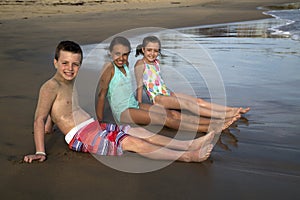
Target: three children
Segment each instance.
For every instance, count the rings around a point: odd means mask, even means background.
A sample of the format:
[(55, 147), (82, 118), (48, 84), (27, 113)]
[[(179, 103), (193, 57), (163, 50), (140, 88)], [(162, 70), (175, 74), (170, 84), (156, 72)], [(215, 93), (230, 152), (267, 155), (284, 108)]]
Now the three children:
[[(81, 47), (76, 43), (71, 41), (63, 41), (58, 44), (55, 52), (54, 65), (56, 69), (54, 76), (45, 82), (40, 89), (39, 97), (34, 120), (34, 138), (36, 153), (24, 156), (24, 161), (30, 163), (36, 160), (41, 162), (45, 161), (47, 157), (44, 138), (46, 130), (49, 130), (51, 121), (57, 125), (61, 132), (65, 135), (65, 139), (71, 150), (77, 151), (94, 153), (100, 155), (120, 155), (125, 151), (130, 151), (138, 153), (143, 156), (154, 159), (167, 160), (177, 160), (187, 162), (200, 162), (206, 160), (209, 156), (213, 147), (211, 143), (216, 132), (212, 131), (206, 135), (197, 139), (190, 141), (183, 141), (177, 140), (152, 133), (140, 127), (133, 128), (128, 125), (121, 125), (102, 123), (95, 120), (77, 104), (77, 101), (73, 99), (73, 94), (74, 82), (81, 65), (83, 56)], [(128, 53), (127, 49), (121, 53)]]

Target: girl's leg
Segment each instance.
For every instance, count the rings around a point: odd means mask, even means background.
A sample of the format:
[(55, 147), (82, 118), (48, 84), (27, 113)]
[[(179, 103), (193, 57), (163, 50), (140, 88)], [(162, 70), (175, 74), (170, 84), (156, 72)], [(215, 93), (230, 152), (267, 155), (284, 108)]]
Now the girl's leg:
[(205, 127), (207, 130), (211, 124), (212, 125), (219, 128), (223, 130), (226, 129), (232, 124), (239, 119), (240, 119), (241, 116), (239, 115), (232, 117), (224, 119), (212, 119), (205, 117), (199, 117), (192, 115), (183, 114), (176, 111), (171, 110), (170, 113), (172, 113), (172, 117), (175, 119), (180, 120), (183, 122), (198, 124), (203, 128)]
[(228, 111), (219, 111), (210, 109), (203, 106), (200, 106), (194, 101), (174, 96), (164, 96), (160, 95), (155, 97), (155, 103), (164, 106), (165, 108), (172, 109), (176, 109), (189, 110), (189, 111), (198, 115), (206, 117), (219, 118), (223, 119), (224, 118), (233, 117), (237, 115), (239, 115), (239, 109), (235, 109)]
[(195, 151), (183, 151), (173, 150), (163, 147), (152, 144), (142, 139), (134, 137), (135, 136), (127, 136), (121, 141), (122, 149), (126, 151), (132, 151), (137, 153), (145, 157), (153, 159), (162, 160), (177, 160), (187, 162), (201, 162), (205, 160), (209, 157), (213, 147), (212, 145), (208, 145)]
[(164, 106), (157, 104), (152, 105), (150, 104), (140, 104), (140, 109), (151, 112), (157, 112), (155, 113), (165, 114), (169, 112), (171, 113), (174, 118), (180, 120), (201, 125), (207, 125), (207, 126), (214, 121), (217, 121), (215, 120), (211, 120), (210, 118), (193, 115), (184, 114), (180, 112), (167, 110)]
[(121, 122), (124, 123), (134, 123), (143, 125), (147, 125), (151, 124), (156, 125), (164, 125), (167, 117), (166, 118), (166, 113), (161, 113), (151, 112), (145, 109), (139, 109), (129, 108), (122, 112), (121, 117)]
[(121, 122), (124, 123), (133, 123), (145, 125), (151, 124), (154, 125), (163, 125), (177, 130), (182, 129), (180, 130), (190, 131), (203, 132), (207, 132), (209, 126), (207, 125), (200, 125), (197, 123), (189, 123), (183, 120), (178, 119), (178, 112), (174, 111), (166, 110), (166, 113), (158, 113), (140, 109), (135, 109), (129, 108), (124, 111), (121, 115)]
[[(180, 93), (172, 93), (172, 96), (176, 96), (176, 97), (189, 100), (193, 102), (195, 102), (200, 106), (208, 109), (212, 109), (212, 108), (217, 111), (230, 111), (235, 110), (240, 108), (234, 107), (224, 106), (219, 104), (211, 103), (200, 98), (198, 98), (188, 95)], [(241, 108), (240, 110), (240, 113), (243, 114), (247, 113), (250, 109), (249, 107), (245, 108)]]
[(148, 142), (156, 145), (178, 150), (196, 150), (207, 145), (211, 143), (216, 133), (215, 131), (212, 131), (207, 134), (206, 135), (193, 140), (179, 140), (168, 137), (151, 132), (143, 128), (139, 127), (134, 127), (129, 129), (128, 134), (135, 137), (142, 139)]

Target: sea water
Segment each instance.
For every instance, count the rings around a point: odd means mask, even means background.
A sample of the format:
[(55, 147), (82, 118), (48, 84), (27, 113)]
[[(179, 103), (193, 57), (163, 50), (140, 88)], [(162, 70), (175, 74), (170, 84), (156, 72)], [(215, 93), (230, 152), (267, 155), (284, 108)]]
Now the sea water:
[[(279, 7), (284, 9), (264, 11), (266, 15), (274, 16), (274, 18), (252, 21), (177, 29), (189, 35), (201, 45), (208, 53), (220, 72), (225, 87), (227, 103), (231, 105), (251, 106), (251, 111), (246, 115), (247, 121), (246, 127), (239, 123), (238, 130), (230, 128), (229, 134), (232, 139), (228, 146), (231, 153), (218, 152), (216, 158), (223, 162), (217, 168), (224, 168), (245, 173), (262, 175), (275, 181), (284, 181), (289, 187), (294, 180), (300, 181), (300, 158), (300, 137), (299, 133), (300, 125), (300, 93), (299, 89), (300, 83), (300, 17), (299, 4), (290, 4)], [(203, 87), (198, 85), (199, 89), (196, 93), (209, 97)], [(238, 142), (234, 142), (236, 138)]]

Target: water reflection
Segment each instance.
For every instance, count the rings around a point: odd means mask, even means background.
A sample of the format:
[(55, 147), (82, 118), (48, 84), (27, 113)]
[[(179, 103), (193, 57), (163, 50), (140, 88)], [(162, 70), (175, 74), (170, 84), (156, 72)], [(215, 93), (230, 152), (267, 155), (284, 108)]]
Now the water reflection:
[(246, 22), (233, 23), (221, 25), (195, 27), (191, 29), (183, 29), (179, 30), (183, 33), (188, 34), (198, 35), (197, 36), (205, 38), (206, 37), (248, 37), (255, 38), (253, 37), (268, 38), (281, 38), (285, 36), (275, 35), (271, 34), (272, 32), (270, 28), (284, 25), (287, 23), (286, 20), (268, 19), (264, 20), (261, 20)]
[(236, 136), (230, 132), (230, 129), (227, 129), (223, 131), (222, 132), (219, 138), (219, 139), (216, 144), (217, 146), (226, 151), (231, 151), (230, 146), (232, 146), (236, 148), (238, 145), (238, 140)]
[(222, 131), (220, 136), (216, 144), (217, 146), (226, 151), (231, 151), (231, 149), (232, 147), (237, 148), (238, 146), (238, 140), (236, 134), (239, 133), (240, 133), (239, 125), (244, 125), (249, 126), (249, 122), (247, 118), (244, 116), (242, 116), (239, 120), (234, 123), (228, 128)]

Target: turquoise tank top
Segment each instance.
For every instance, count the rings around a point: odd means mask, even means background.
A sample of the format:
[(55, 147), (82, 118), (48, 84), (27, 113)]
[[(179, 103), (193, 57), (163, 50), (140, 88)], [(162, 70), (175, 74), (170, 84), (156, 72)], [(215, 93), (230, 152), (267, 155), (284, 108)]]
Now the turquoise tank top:
[(120, 117), (122, 112), (128, 108), (139, 108), (138, 102), (137, 101), (134, 95), (134, 91), (132, 89), (131, 80), (131, 76), (128, 67), (124, 63), (124, 68), (126, 72), (126, 75), (123, 74), (118, 67), (113, 64), (114, 66), (114, 75), (111, 80), (109, 84), (109, 86), (107, 94), (107, 98), (109, 102), (114, 116), (117, 121), (120, 122)]

